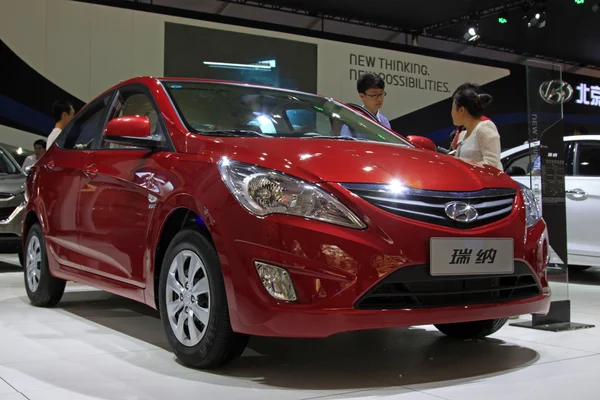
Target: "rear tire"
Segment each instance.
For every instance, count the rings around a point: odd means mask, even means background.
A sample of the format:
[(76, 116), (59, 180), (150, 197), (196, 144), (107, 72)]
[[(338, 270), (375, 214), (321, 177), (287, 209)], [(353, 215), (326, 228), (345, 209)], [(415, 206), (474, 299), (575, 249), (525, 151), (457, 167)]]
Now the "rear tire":
[(450, 337), (465, 339), (479, 339), (490, 335), (496, 332), (504, 326), (508, 319), (509, 318), (502, 318), (498, 319), (467, 322), (462, 323), (442, 324), (434, 325), (441, 332)]
[(24, 276), (26, 292), (31, 304), (38, 307), (53, 307), (59, 303), (64, 293), (66, 281), (53, 277), (50, 272), (48, 265), (45, 241), (40, 225), (37, 223), (30, 228), (25, 244), (24, 255)]
[(168, 248), (161, 269), (159, 287), (159, 308), (164, 330), (175, 355), (184, 364), (194, 368), (211, 369), (225, 365), (242, 354), (248, 342), (248, 336), (233, 332), (230, 321), (228, 306), (221, 266), (214, 247), (205, 237), (195, 230), (186, 229), (175, 235)]

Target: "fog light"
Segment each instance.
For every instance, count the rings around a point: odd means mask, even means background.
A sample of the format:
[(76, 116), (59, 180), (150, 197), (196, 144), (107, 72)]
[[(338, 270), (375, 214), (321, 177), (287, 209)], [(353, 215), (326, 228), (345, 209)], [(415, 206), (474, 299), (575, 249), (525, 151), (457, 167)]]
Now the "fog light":
[(283, 268), (259, 262), (255, 262), (255, 266), (257, 270), (260, 279), (263, 285), (270, 295), (276, 299), (287, 301), (294, 301), (298, 299), (289, 273)]

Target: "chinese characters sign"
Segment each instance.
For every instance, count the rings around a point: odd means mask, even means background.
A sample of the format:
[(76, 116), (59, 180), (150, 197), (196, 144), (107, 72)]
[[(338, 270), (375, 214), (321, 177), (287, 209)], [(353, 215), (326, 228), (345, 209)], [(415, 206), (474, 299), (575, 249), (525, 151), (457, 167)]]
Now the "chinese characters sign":
[[(450, 264), (470, 264), (473, 251), (474, 250), (462, 248), (464, 249), (454, 249), (452, 257)], [(497, 252), (496, 249), (491, 248), (485, 250), (481, 249), (476, 253), (475, 260), (475, 264), (494, 264)]]
[(511, 274), (514, 270), (514, 244), (511, 238), (479, 238), (475, 237), (455, 238), (432, 238), (430, 244), (430, 272), (432, 276), (447, 275)]
[(600, 86), (595, 85), (589, 86), (585, 83), (580, 83), (576, 88), (578, 95), (575, 101), (578, 104), (584, 105), (595, 106), (600, 107)]

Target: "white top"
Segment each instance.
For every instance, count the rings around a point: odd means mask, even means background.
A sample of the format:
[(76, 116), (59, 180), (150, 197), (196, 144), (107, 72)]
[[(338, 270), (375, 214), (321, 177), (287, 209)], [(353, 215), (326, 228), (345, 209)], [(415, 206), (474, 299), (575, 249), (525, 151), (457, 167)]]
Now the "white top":
[(52, 144), (60, 134), (62, 131), (62, 130), (58, 128), (54, 128), (49, 135), (47, 140), (46, 149), (48, 150), (51, 146)]
[(459, 135), (456, 157), (464, 160), (486, 164), (501, 170), (504, 170), (500, 160), (501, 150), (499, 133), (495, 125), (492, 121), (487, 120), (479, 122), (469, 137), (465, 138), (467, 131), (463, 130)]
[(37, 161), (37, 160), (35, 157), (35, 155), (29, 155), (24, 161), (22, 168), (23, 171), (26, 171), (26, 168), (33, 166)]

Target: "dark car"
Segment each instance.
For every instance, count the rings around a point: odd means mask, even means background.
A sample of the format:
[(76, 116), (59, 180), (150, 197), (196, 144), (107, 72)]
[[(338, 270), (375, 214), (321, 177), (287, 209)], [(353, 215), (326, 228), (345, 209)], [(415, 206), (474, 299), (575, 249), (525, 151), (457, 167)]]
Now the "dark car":
[(5, 253), (18, 253), (22, 264), (21, 243), (21, 237), (22, 229), (21, 224), (23, 211), (25, 207), (24, 187), (26, 179), (26, 176), (10, 153), (0, 146), (0, 252)]

